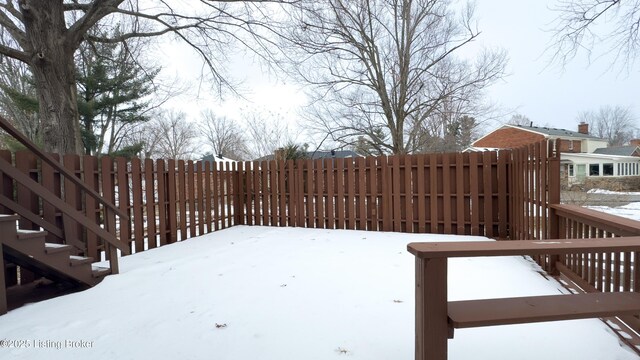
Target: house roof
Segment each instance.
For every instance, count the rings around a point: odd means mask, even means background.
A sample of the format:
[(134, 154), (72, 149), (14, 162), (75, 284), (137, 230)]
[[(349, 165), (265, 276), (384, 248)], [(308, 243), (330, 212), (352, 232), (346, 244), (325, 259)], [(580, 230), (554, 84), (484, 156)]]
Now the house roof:
[(561, 153), (561, 161), (565, 162), (568, 161), (572, 161), (575, 159), (580, 159), (590, 161), (615, 161), (636, 162), (640, 162), (640, 157), (635, 156), (617, 155), (604, 154), (588, 153)]
[[(361, 157), (356, 152), (349, 150), (331, 150), (327, 151), (323, 151), (305, 152), (306, 159), (313, 159), (311, 160), (319, 159), (334, 158), (338, 158)], [(258, 161), (270, 161), (275, 159), (275, 157), (272, 153), (272, 155), (267, 155), (254, 160)]]
[(617, 155), (626, 156), (634, 156), (639, 147), (634, 145), (629, 145), (625, 146), (618, 146), (614, 147), (600, 148), (596, 149), (593, 153), (598, 154)]
[(221, 155), (215, 155), (210, 154), (203, 156), (200, 160), (204, 162), (209, 162), (224, 163), (228, 162), (229, 163), (235, 163), (238, 161), (228, 158), (227, 158)]
[(493, 151), (497, 151), (502, 150), (504, 149), (492, 147), (480, 147), (470, 146), (463, 150), (463, 152), (478, 152)]
[(337, 158), (360, 157), (356, 152), (349, 150), (332, 150), (330, 151), (323, 151), (307, 152), (307, 157), (311, 159)]
[(504, 126), (516, 128), (541, 134), (546, 136), (567, 138), (570, 137), (584, 139), (593, 139), (602, 140), (601, 138), (594, 136), (574, 131), (563, 129), (544, 127), (531, 126), (513, 125), (508, 124)]

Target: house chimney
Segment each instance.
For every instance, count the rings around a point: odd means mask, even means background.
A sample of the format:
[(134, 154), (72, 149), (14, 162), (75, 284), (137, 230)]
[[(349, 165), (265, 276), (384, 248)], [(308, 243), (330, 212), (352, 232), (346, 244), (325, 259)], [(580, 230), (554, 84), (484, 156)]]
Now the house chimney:
[(580, 122), (578, 125), (578, 132), (582, 134), (589, 135), (589, 126), (588, 124), (584, 122)]
[(279, 148), (274, 151), (274, 157), (276, 161), (286, 160), (285, 159), (285, 149), (283, 148)]
[(629, 145), (634, 146), (640, 146), (640, 139), (632, 139), (629, 141)]

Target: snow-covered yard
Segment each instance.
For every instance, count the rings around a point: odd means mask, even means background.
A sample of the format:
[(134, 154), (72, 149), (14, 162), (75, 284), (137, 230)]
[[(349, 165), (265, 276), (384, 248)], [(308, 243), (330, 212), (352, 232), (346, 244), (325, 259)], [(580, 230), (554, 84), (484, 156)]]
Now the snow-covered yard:
[[(23, 340), (21, 348), (7, 347), (0, 349), (0, 358), (41, 359), (192, 359), (231, 360), (254, 359), (266, 360), (331, 359), (412, 359), (414, 343), (414, 257), (406, 251), (406, 243), (422, 241), (480, 240), (484, 238), (353, 231), (238, 226), (197, 238), (126, 257), (121, 260), (121, 274), (109, 277), (94, 289), (23, 307), (0, 317), (0, 340)], [(455, 339), (449, 341), (450, 359), (637, 359), (601, 321), (593, 319), (457, 330)], [(449, 295), (451, 300), (564, 293), (560, 285), (541, 276), (536, 265), (521, 257), (458, 259), (450, 260)]]
[(619, 207), (597, 206), (588, 206), (588, 208), (595, 210), (601, 211), (609, 214), (623, 217), (631, 219), (640, 221), (640, 202), (633, 202)]

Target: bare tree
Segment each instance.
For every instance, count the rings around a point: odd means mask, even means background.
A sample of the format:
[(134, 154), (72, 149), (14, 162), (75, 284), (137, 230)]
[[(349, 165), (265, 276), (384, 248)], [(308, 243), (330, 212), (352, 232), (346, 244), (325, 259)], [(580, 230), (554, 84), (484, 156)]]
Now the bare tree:
[(530, 118), (524, 115), (519, 113), (514, 113), (511, 117), (507, 123), (508, 124), (513, 125), (528, 126), (532, 126), (533, 122), (530, 119)]
[(633, 137), (638, 128), (636, 124), (636, 119), (629, 107), (615, 106), (606, 105), (601, 107), (596, 111), (587, 111), (583, 112), (578, 115), (578, 122), (583, 122), (589, 124), (590, 128), (590, 134), (607, 140), (609, 146), (621, 146), (627, 144)]
[(157, 147), (155, 153), (157, 157), (173, 159), (188, 159), (193, 155), (194, 149), (194, 143), (197, 133), (193, 125), (187, 122), (185, 113), (173, 111), (164, 112), (157, 120), (152, 120), (148, 127), (153, 135), (157, 139)]
[(32, 141), (38, 144), (42, 144), (42, 139), (38, 114), (38, 105), (35, 99), (36, 93), (32, 83), (29, 81), (30, 75), (29, 69), (25, 64), (11, 59), (5, 58), (0, 61), (0, 112), (13, 122), (13, 125), (24, 134)]
[(204, 110), (201, 116), (201, 122), (199, 126), (200, 131), (207, 141), (207, 144), (212, 147), (214, 155), (219, 155), (236, 160), (244, 160), (249, 158), (246, 142), (244, 135), (244, 129), (236, 122), (226, 117), (217, 117), (214, 112), (210, 110)]
[[(263, 39), (255, 51), (263, 53), (267, 40), (261, 36), (267, 31), (260, 19), (266, 15), (262, 4), (268, 2), (283, 2), (287, 0), (225, 0), (215, 1), (203, 0), (191, 1), (188, 5), (175, 1), (105, 0), (3, 0), (0, 4), (0, 26), (10, 38), (10, 42), (0, 45), (0, 54), (27, 64), (32, 72), (38, 97), (43, 136), (46, 140), (44, 150), (61, 153), (82, 153), (76, 93), (74, 54), (82, 42), (109, 43), (126, 42), (130, 38), (155, 37), (170, 34), (194, 49), (201, 57), (212, 75), (212, 81), (220, 87), (230, 85), (224, 73), (225, 61), (224, 55), (233, 41), (239, 41), (246, 44), (249, 39)], [(136, 26), (130, 31), (106, 37), (92, 35), (89, 30), (97, 26), (107, 26), (120, 23), (120, 19), (131, 19)]]
[(280, 114), (266, 111), (250, 111), (243, 114), (246, 124), (247, 146), (250, 158), (255, 159), (269, 155), (273, 155), (277, 149), (282, 148), (290, 144), (295, 143), (289, 132), (289, 128), (286, 122)]
[(197, 135), (194, 125), (187, 121), (185, 113), (169, 110), (158, 115), (148, 122), (139, 124), (128, 131), (126, 135), (123, 139), (123, 146), (132, 149), (136, 149), (137, 155), (143, 158), (190, 159), (194, 152)]
[[(482, 103), (482, 93), (475, 90), (466, 89), (455, 97), (447, 97), (442, 99), (437, 106), (433, 108), (430, 115), (423, 120), (414, 131), (417, 135), (413, 152), (452, 152), (461, 151), (470, 145), (472, 141), (476, 139), (481, 131), (485, 121), (491, 119), (495, 110), (493, 105)], [(486, 120), (481, 121), (482, 117)]]
[(312, 87), (309, 113), (311, 127), (343, 146), (356, 146), (375, 153), (407, 153), (417, 151), (424, 146), (429, 137), (424, 132), (429, 120), (437, 121), (434, 113), (445, 111), (444, 103), (466, 103), (466, 109), (473, 109), (475, 101), (481, 99), (482, 90), (503, 76), (507, 55), (501, 50), (484, 50), (472, 61), (466, 61), (457, 55), (480, 35), (473, 18), (473, 6), (468, 6), (459, 14), (454, 12), (451, 0), (331, 0), (318, 2), (309, 0), (300, 2), (290, 14), (296, 22), (287, 35), (292, 47), (286, 50), (291, 54), (292, 68), (298, 78)]
[(591, 56), (592, 51), (601, 45), (603, 53), (615, 53), (615, 60), (627, 65), (632, 65), (638, 53), (640, 42), (640, 0), (623, 1), (617, 0), (560, 0), (554, 9), (558, 15), (552, 30), (553, 38), (549, 49), (553, 60), (565, 64), (576, 56), (578, 52), (584, 50)]

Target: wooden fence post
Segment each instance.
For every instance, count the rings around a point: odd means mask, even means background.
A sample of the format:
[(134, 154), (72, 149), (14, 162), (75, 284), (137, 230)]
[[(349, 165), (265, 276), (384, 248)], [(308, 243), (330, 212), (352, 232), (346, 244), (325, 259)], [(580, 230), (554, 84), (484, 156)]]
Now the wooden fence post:
[[(560, 204), (560, 153), (555, 142), (550, 141), (547, 146), (548, 155), (548, 166), (549, 168), (547, 172), (548, 176), (548, 194), (549, 204)], [(556, 211), (553, 207), (549, 207), (548, 215), (549, 217), (549, 235), (551, 239), (558, 239), (560, 234), (559, 224), (560, 225), (559, 218)], [(549, 267), (547, 270), (550, 275), (559, 275), (559, 272), (556, 266), (556, 264), (560, 259), (558, 255), (550, 256), (549, 263)]]

